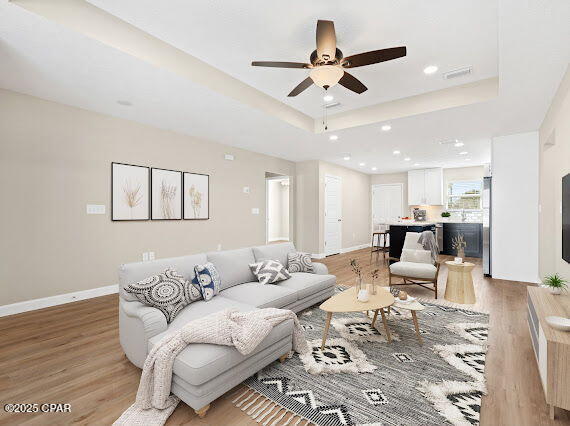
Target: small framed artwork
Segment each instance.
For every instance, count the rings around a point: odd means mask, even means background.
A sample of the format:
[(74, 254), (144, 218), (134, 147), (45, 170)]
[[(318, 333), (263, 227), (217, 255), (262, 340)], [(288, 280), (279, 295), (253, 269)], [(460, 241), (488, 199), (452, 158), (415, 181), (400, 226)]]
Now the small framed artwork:
[(180, 220), (182, 217), (182, 172), (178, 171), (164, 169), (152, 168), (151, 171), (151, 220)]
[(186, 220), (205, 220), (209, 219), (209, 175), (185, 172), (183, 175), (183, 195), (183, 218)]
[(150, 168), (142, 166), (111, 162), (111, 213), (112, 221), (126, 221), (149, 220), (150, 202)]

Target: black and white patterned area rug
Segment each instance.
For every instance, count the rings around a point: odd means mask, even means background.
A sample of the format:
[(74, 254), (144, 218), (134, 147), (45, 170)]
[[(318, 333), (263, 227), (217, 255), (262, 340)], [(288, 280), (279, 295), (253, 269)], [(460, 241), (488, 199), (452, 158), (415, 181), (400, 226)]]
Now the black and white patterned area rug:
[(334, 314), (325, 348), (322, 352), (320, 346), (326, 315), (316, 306), (298, 314), (313, 353), (302, 358), (297, 353), (283, 363), (274, 362), (244, 383), (249, 387), (234, 399), (235, 404), (260, 424), (270, 426), (315, 424), (324, 426), (351, 425), (433, 425), (450, 424), (464, 426), (478, 425), (482, 396), (485, 392), (484, 370), (489, 316), (485, 313), (468, 310), (439, 301), (421, 301), (426, 309), (417, 313), (424, 344), (419, 344), (409, 312), (392, 308), (388, 323), (393, 339), (387, 344), (380, 316), (375, 327), (371, 327), (371, 319), (363, 313)]

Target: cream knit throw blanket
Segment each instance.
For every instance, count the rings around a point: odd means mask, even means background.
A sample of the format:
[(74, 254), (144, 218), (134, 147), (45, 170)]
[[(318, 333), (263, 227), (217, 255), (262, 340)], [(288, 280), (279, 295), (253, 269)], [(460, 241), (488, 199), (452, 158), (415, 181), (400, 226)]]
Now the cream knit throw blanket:
[(233, 310), (226, 310), (210, 314), (203, 318), (192, 321), (177, 331), (165, 337), (152, 348), (145, 361), (135, 403), (124, 412), (114, 425), (163, 425), (179, 403), (179, 398), (170, 394), (173, 364), (176, 357), (190, 343), (206, 343), (230, 346), (234, 346), (241, 354), (246, 355), (252, 352), (271, 331), (274, 326), (288, 319), (294, 320), (293, 339), (293, 349), (300, 354), (309, 350), (303, 331), (295, 313), (289, 310), (267, 308), (248, 312), (240, 312)]

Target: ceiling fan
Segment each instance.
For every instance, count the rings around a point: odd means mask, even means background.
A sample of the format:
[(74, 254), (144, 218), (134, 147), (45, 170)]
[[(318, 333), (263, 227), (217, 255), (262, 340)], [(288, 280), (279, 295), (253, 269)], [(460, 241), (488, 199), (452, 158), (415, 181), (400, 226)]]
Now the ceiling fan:
[(263, 61), (253, 61), (251, 66), (307, 69), (311, 70), (309, 76), (291, 91), (287, 96), (295, 97), (313, 84), (327, 89), (338, 83), (356, 93), (360, 94), (367, 90), (366, 86), (356, 78), (344, 70), (364, 66), (391, 60), (406, 56), (406, 46), (376, 50), (345, 57), (336, 45), (336, 36), (333, 21), (318, 20), (316, 31), (316, 41), (317, 49), (310, 54), (310, 63)]

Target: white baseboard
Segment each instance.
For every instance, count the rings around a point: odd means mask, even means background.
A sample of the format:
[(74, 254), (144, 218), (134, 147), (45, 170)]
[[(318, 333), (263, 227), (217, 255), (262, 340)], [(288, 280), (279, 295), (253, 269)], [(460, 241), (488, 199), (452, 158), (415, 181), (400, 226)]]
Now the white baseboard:
[(0, 306), (0, 317), (16, 314), (49, 307), (87, 299), (111, 294), (118, 293), (118, 284), (116, 284), (107, 286), (53, 296), (25, 301), (7, 305)]
[[(340, 252), (341, 254), (346, 253), (357, 250), (363, 249), (371, 246), (371, 243), (366, 243), (368, 244), (363, 244), (355, 246), (345, 248), (341, 248)], [(326, 253), (313, 253), (315, 254), (311, 254), (312, 258), (317, 259), (322, 259), (326, 257)]]

